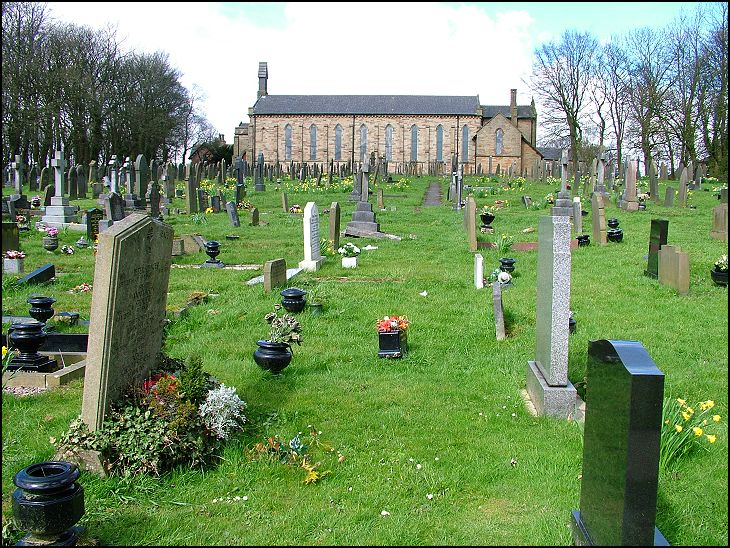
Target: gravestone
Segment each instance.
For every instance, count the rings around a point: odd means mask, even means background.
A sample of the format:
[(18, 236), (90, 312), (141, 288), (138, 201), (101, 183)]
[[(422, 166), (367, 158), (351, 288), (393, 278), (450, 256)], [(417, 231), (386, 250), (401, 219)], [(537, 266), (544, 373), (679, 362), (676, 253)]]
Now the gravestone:
[(710, 234), (712, 238), (728, 242), (728, 203), (722, 203), (712, 209), (713, 221), (713, 227)]
[(86, 170), (84, 165), (80, 164), (76, 166), (77, 176), (77, 182), (78, 196), (85, 199), (87, 197), (88, 189)]
[(681, 295), (687, 295), (689, 291), (689, 281), (690, 277), (688, 253), (682, 252), (679, 246), (669, 245), (664, 245), (659, 249), (658, 274), (658, 280), (661, 285), (666, 285), (673, 288)]
[(340, 227), (340, 208), (338, 202), (332, 202), (330, 207), (329, 222), (329, 240), (334, 250), (339, 249)]
[(568, 165), (568, 158), (567, 151), (563, 150), (561, 157), (561, 188), (557, 195), (553, 207), (551, 207), (551, 216), (563, 216), (568, 217), (572, 215), (572, 205), (571, 196), (567, 189)]
[[(134, 165), (135, 171), (135, 192), (139, 197), (140, 199), (145, 195), (148, 190), (148, 186), (151, 181), (157, 179), (153, 179), (150, 175), (150, 172), (147, 161), (144, 155), (140, 154), (136, 157)], [(146, 205), (144, 201), (140, 200), (142, 207)]]
[(82, 410), (82, 418), (92, 432), (100, 428), (111, 403), (116, 401), (132, 386), (140, 386), (156, 365), (157, 355), (161, 351), (171, 259), (173, 231), (170, 227), (143, 214), (133, 213), (100, 234), (94, 275)]
[(246, 189), (245, 184), (236, 184), (235, 191), (235, 198), (236, 204), (242, 203), (243, 200), (246, 196)]
[(286, 285), (287, 275), (286, 262), (284, 258), (280, 258), (273, 260), (267, 261), (264, 265), (263, 283), (265, 293), (270, 293), (274, 288)]
[(303, 222), (304, 242), (304, 260), (299, 263), (299, 267), (306, 271), (314, 271), (318, 270), (325, 259), (321, 254), (320, 246), (319, 225), (319, 213), (315, 202), (309, 202), (305, 205)]
[(725, 187), (720, 189), (719, 199), (721, 204), (727, 204), (728, 202), (728, 189), (729, 188)]
[(172, 242), (172, 250), (171, 252), (172, 256), (181, 256), (185, 254), (184, 241), (180, 238), (175, 238)]
[(347, 224), (344, 235), (357, 237), (362, 236), (372, 236), (380, 233), (380, 229), (379, 225), (375, 220), (375, 214), (371, 205), (368, 201), (369, 193), (368, 189), (369, 185), (369, 167), (367, 162), (362, 162), (359, 173), (361, 179), (361, 183), (359, 189), (356, 185), (355, 190), (359, 191), (359, 199), (351, 221)]
[(53, 197), (54, 191), (54, 187), (51, 185), (47, 185), (44, 190), (43, 205), (45, 207), (51, 205), (51, 200)]
[(505, 339), (506, 335), (504, 319), (504, 314), (502, 296), (502, 284), (498, 282), (494, 282), (492, 285), (493, 295), (493, 304), (496, 336), (496, 340), (500, 341)]
[(220, 196), (213, 195), (211, 198), (210, 203), (214, 213), (220, 213), (221, 211), (221, 201)]
[(250, 224), (252, 226), (259, 226), (259, 212), (258, 208), (254, 207), (250, 209), (250, 215), (251, 219)]
[(69, 184), (69, 200), (76, 200), (78, 197), (78, 173), (76, 168), (77, 167), (73, 166), (69, 168), (68, 176)]
[(36, 165), (32, 165), (28, 174), (28, 178), (29, 190), (33, 191), (37, 191), (39, 187), (38, 180), (38, 170)]
[(63, 151), (56, 151), (55, 156), (51, 162), (55, 172), (54, 194), (49, 205), (46, 206), (45, 214), (41, 220), (49, 226), (56, 226), (75, 221), (75, 208), (69, 205), (69, 200), (65, 196), (65, 171), (66, 163), (63, 157)]
[(1, 237), (2, 243), (2, 252), (3, 254), (7, 251), (12, 250), (20, 251), (19, 228), (16, 222), (2, 222), (2, 233)]
[(40, 267), (28, 274), (24, 277), (17, 280), (16, 285), (29, 284), (38, 284), (50, 281), (55, 277), (55, 266), (49, 263)]
[(232, 201), (226, 202), (226, 208), (231, 226), (236, 227), (240, 227), (240, 221), (237, 208), (236, 203)]
[(282, 191), (282, 208), (285, 213), (288, 213), (289, 209), (288, 204), (288, 197), (286, 193)]
[(638, 211), (637, 192), (636, 181), (637, 163), (635, 160), (631, 160), (626, 171), (625, 186), (623, 193), (618, 203), (618, 207), (626, 211)]
[(573, 215), (572, 213), (573, 228), (576, 234), (578, 235), (582, 234), (583, 230), (582, 225), (582, 214), (581, 197), (574, 197), (573, 200)]
[(530, 208), (532, 204), (531, 197), (526, 195), (523, 195), (521, 199), (522, 202), (525, 207), (526, 208)]
[(473, 196), (469, 196), (467, 199), (466, 207), (464, 212), (469, 246), (469, 252), (477, 252), (477, 234), (476, 211), (476, 201)]
[(683, 208), (686, 207), (687, 198), (688, 182), (688, 171), (686, 167), (682, 169), (680, 176), (678, 196), (678, 206)]
[(87, 239), (90, 243), (94, 243), (100, 231), (99, 226), (100, 221), (104, 218), (104, 211), (97, 208), (92, 208), (87, 210), (86, 215), (87, 235)]
[(100, 233), (103, 232), (111, 226), (117, 221), (124, 219), (125, 215), (124, 207), (125, 203), (123, 198), (117, 192), (110, 192), (104, 200), (105, 218), (99, 222), (99, 229)]
[(657, 204), (661, 203), (660, 202), (659, 189), (658, 184), (657, 169), (654, 160), (650, 161), (649, 174), (649, 192), (651, 200)]
[(665, 193), (665, 197), (664, 206), (667, 207), (673, 207), (674, 203), (675, 191), (672, 187), (667, 187)]
[(40, 191), (45, 191), (45, 189), (51, 185), (50, 171), (48, 167), (43, 167), (40, 172)]
[(145, 195), (145, 199), (147, 203), (147, 210), (152, 217), (156, 219), (160, 217), (160, 200), (161, 202), (160, 185), (155, 181), (151, 181), (148, 185), (147, 191)]
[(667, 164), (663, 162), (662, 162), (660, 166), (660, 174), (659, 176), (660, 180), (664, 181), (668, 180), (668, 171)]
[(199, 210), (201, 213), (205, 213), (209, 206), (209, 201), (208, 196), (206, 192), (203, 188), (198, 188), (197, 190), (199, 206)]
[(255, 191), (265, 191), (264, 176), (264, 155), (260, 152), (257, 158), (257, 162), (255, 168), (254, 177)]
[(643, 271), (645, 275), (655, 279), (658, 279), (658, 270), (659, 252), (661, 247), (667, 244), (668, 232), (668, 220), (660, 219), (652, 219), (651, 222), (647, 270)]
[(14, 184), (15, 190), (17, 195), (22, 195), (23, 187), (25, 180), (25, 166), (22, 159), (22, 156), (16, 154), (15, 161), (10, 164), (14, 172)]
[(198, 213), (197, 189), (195, 174), (192, 164), (188, 164), (188, 174), (186, 190), (186, 205), (188, 214)]
[(602, 246), (608, 245), (605, 213), (603, 196), (597, 192), (592, 195), (591, 201), (592, 209), (592, 234), (594, 242)]
[(579, 510), (572, 511), (571, 529), (574, 546), (669, 546), (668, 542), (655, 526), (664, 386), (664, 375), (658, 368), (640, 342), (616, 340), (589, 341), (586, 382), (590, 389), (590, 402), (586, 409), (584, 428), (582, 477)]
[(384, 201), (383, 189), (382, 188), (378, 188), (377, 193), (377, 205), (378, 209), (382, 210), (385, 208)]
[(484, 261), (483, 256), (479, 253), (474, 254), (474, 282), (475, 288), (480, 289), (484, 287)]
[(539, 219), (538, 234), (538, 281), (536, 315), (536, 360), (528, 362), (527, 375), (527, 391), (538, 414), (566, 418), (574, 415), (576, 401), (576, 390), (568, 380), (568, 349), (571, 261), (570, 243), (571, 237), (569, 218), (562, 216), (544, 216)]
[(88, 184), (92, 184), (99, 181), (99, 177), (97, 164), (96, 160), (89, 161), (88, 180)]

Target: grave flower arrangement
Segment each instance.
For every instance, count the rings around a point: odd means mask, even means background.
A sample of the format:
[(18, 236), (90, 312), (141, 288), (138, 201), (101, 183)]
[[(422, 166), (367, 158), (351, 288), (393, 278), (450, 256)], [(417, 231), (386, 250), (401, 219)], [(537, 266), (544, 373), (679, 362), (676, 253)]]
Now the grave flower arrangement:
[(64, 245), (61, 247), (61, 251), (63, 254), (72, 255), (75, 253), (75, 248), (74, 250), (73, 246), (68, 245)]
[(27, 256), (24, 252), (15, 250), (9, 250), (4, 253), (4, 258), (11, 259), (23, 259)]
[(486, 205), (481, 208), (480, 213), (480, 214), (491, 215), (496, 215), (496, 210), (498, 209), (494, 206)]
[(58, 236), (58, 232), (59, 232), (58, 228), (50, 226), (45, 229), (47, 237), (49, 237), (54, 238)]
[(186, 362), (160, 354), (157, 371), (140, 385), (131, 387), (123, 399), (112, 407), (100, 429), (90, 433), (80, 418), (72, 422), (67, 433), (60, 438), (58, 454), (67, 459), (79, 450), (94, 450), (100, 452), (105, 467), (110, 475), (125, 477), (140, 474), (160, 475), (180, 465), (195, 468), (205, 468), (218, 461), (225, 441), (241, 430), (247, 421), (244, 411), (248, 405), (237, 395), (235, 388), (226, 386), (203, 370), (201, 356), (193, 356)]
[(298, 204), (295, 204), (290, 207), (289, 208), (289, 212), (292, 213), (297, 213), (295, 214), (303, 213), (303, 211), (302, 207)]
[(27, 218), (26, 216), (21, 214), (17, 214), (16, 217), (16, 223), (21, 227), (26, 226), (27, 224)]
[(269, 313), (264, 316), (264, 320), (269, 324), (269, 333), (267, 341), (277, 343), (284, 343), (290, 345), (294, 343), (301, 345), (302, 338), (301, 333), (302, 329), (300, 324), (296, 318), (289, 314), (285, 313), (279, 317), (278, 311), (284, 308), (279, 304), (274, 304), (274, 311)]
[(722, 255), (715, 261), (714, 266), (714, 270), (720, 272), (728, 272), (728, 255)]
[(41, 204), (41, 197), (38, 195), (34, 195), (31, 199), (30, 203), (33, 209), (36, 209), (40, 208)]
[(660, 442), (660, 470), (665, 470), (674, 462), (700, 448), (707, 450), (708, 446), (713, 444), (718, 440), (714, 430), (719, 427), (722, 419), (721, 415), (712, 413), (716, 403), (712, 400), (700, 401), (697, 405), (693, 406), (688, 405), (686, 400), (681, 398), (665, 398), (663, 406), (663, 419)]
[(384, 333), (398, 331), (406, 332), (410, 325), (410, 320), (405, 316), (385, 316), (385, 317), (376, 321), (376, 328), (379, 333)]
[(357, 257), (361, 252), (360, 248), (359, 248), (352, 243), (348, 242), (342, 246), (338, 249), (338, 253), (345, 257)]

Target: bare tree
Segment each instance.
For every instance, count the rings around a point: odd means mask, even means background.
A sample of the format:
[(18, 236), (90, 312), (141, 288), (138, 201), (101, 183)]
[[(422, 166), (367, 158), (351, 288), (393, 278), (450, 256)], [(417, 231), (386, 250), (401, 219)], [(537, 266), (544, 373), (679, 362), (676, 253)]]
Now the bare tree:
[(552, 42), (544, 44), (535, 51), (531, 81), (531, 88), (543, 106), (546, 125), (559, 132), (567, 126), (573, 156), (575, 179), (572, 189), (574, 195), (578, 188), (578, 149), (583, 136), (581, 118), (587, 102), (585, 96), (589, 87), (592, 73), (592, 68), (598, 45), (597, 39), (591, 34), (567, 30), (563, 34), (559, 43)]

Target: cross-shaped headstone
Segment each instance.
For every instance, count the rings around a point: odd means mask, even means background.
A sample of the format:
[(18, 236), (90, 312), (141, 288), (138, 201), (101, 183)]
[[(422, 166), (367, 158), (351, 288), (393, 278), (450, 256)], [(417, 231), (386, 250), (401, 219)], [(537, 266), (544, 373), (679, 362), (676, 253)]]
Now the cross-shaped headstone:
[(63, 197), (65, 193), (64, 182), (66, 162), (63, 157), (63, 151), (56, 151), (55, 157), (51, 160), (51, 164), (54, 169), (55, 183), (55, 188), (54, 197)]
[(109, 160), (108, 164), (110, 171), (110, 191), (114, 193), (118, 193), (118, 164), (116, 155), (112, 155), (111, 159)]
[(567, 192), (567, 182), (568, 162), (568, 158), (567, 151), (563, 150), (561, 154), (561, 164), (562, 168), (561, 173), (561, 192)]
[(15, 187), (17, 194), (22, 194), (22, 188), (24, 181), (24, 172), (25, 166), (22, 160), (22, 156), (16, 154), (15, 158), (15, 162), (12, 162), (11, 166), (15, 171)]

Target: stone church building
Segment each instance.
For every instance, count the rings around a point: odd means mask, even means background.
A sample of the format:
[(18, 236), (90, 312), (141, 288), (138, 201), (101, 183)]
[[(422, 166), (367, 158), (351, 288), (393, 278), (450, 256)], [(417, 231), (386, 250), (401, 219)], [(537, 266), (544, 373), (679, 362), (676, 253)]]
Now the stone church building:
[(405, 164), (419, 163), (424, 173), (435, 163), (445, 166), (444, 173), (450, 169), (453, 154), (463, 166), (465, 173), (477, 173), (477, 166), (481, 165), (481, 173), (504, 172), (512, 165), (514, 173), (524, 173), (543, 157), (536, 147), (537, 116), (534, 101), (529, 105), (517, 105), (517, 89), (511, 89), (509, 105), (481, 105), (478, 96), (368, 95), (270, 95), (267, 90), (268, 70), (266, 62), (261, 62), (258, 73), (259, 84), (257, 101), (248, 111), (250, 122), (236, 127), (234, 141), (234, 154), (252, 163), (261, 152), (266, 162), (335, 164), (348, 161), (357, 162), (370, 157), (373, 152), (391, 162)]

